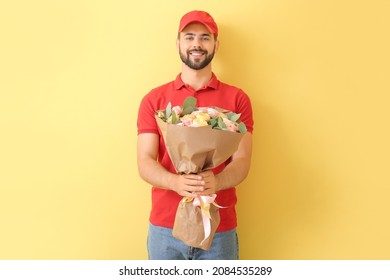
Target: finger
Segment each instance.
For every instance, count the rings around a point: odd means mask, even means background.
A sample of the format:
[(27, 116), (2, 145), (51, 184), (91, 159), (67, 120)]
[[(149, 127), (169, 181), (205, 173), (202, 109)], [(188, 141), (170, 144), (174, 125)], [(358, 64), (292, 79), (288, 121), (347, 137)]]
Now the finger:
[(200, 175), (190, 174), (186, 175), (183, 175), (184, 178), (191, 180), (201, 180), (204, 178)]
[(204, 179), (206, 182), (210, 182), (212, 179), (213, 177), (214, 179), (214, 174), (211, 172), (206, 173), (208, 174), (202, 174), (203, 181)]
[(187, 179), (185, 182), (186, 185), (193, 186), (201, 186), (205, 185), (205, 181), (202, 179)]
[(205, 188), (203, 187), (191, 187), (186, 191), (193, 192), (201, 192), (205, 191)]
[(184, 191), (182, 195), (182, 196), (187, 197), (191, 197), (196, 198), (197, 197), (197, 193), (196, 192), (192, 192)]

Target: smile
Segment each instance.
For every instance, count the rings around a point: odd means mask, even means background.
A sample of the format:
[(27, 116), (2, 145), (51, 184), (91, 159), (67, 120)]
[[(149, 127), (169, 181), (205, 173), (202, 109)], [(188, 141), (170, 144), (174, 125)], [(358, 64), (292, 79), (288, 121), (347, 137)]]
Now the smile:
[(201, 56), (205, 54), (205, 52), (201, 51), (190, 51), (189, 54), (193, 56), (197, 56), (197, 57)]

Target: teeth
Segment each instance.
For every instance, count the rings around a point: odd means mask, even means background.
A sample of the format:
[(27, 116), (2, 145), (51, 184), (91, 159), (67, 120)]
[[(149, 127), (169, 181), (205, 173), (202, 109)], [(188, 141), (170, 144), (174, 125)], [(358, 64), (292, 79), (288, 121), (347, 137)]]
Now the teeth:
[(203, 55), (203, 52), (192, 52), (189, 54), (194, 55)]

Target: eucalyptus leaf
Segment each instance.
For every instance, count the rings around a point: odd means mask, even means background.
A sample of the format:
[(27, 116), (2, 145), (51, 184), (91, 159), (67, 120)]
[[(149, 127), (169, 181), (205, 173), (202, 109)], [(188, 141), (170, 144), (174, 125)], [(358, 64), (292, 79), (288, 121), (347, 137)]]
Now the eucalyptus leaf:
[(194, 110), (195, 112), (195, 107), (189, 106), (184, 109), (183, 110), (182, 114), (183, 116), (189, 114), (191, 114)]
[(214, 119), (210, 119), (209, 124), (210, 122), (211, 127), (214, 128), (218, 125), (218, 119), (216, 118), (212, 118)]
[(234, 122), (237, 122), (241, 115), (242, 114), (237, 114), (233, 113), (231, 114), (230, 114), (229, 118), (228, 116), (229, 120), (230, 120)]
[(240, 133), (244, 133), (248, 131), (247, 130), (246, 125), (242, 122), (241, 121), (238, 125), (238, 128)]
[(218, 128), (223, 129), (227, 128), (226, 127), (226, 125), (221, 117), (218, 117)]
[(185, 100), (183, 104), (183, 112), (182, 114), (184, 115), (192, 113), (196, 108), (196, 106), (195, 108), (197, 100), (196, 98), (192, 96), (188, 96)]
[(191, 107), (195, 108), (197, 100), (196, 98), (192, 96), (188, 96), (184, 101), (183, 105), (183, 109), (188, 108), (186, 107)]
[(230, 120), (233, 115), (235, 115), (235, 113), (231, 112), (227, 113), (226, 114), (227, 118)]
[(172, 110), (172, 105), (170, 101), (167, 106), (165, 111), (166, 119), (167, 119), (171, 116)]
[(172, 124), (176, 124), (178, 122), (178, 118), (176, 113), (174, 112), (176, 111), (172, 111)]

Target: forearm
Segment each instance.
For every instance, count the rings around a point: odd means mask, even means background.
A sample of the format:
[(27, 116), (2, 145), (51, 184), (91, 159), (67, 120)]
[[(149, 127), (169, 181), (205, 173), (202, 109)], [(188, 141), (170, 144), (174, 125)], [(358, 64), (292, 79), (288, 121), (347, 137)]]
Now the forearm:
[(174, 185), (175, 176), (178, 176), (170, 172), (163, 167), (160, 163), (155, 160), (151, 159), (145, 159), (138, 162), (138, 168), (140, 177), (144, 180), (150, 184), (159, 188), (172, 190)]
[(249, 172), (250, 166), (250, 162), (246, 159), (236, 159), (226, 166), (222, 172), (216, 175), (216, 180), (217, 184), (216, 188), (218, 191), (234, 187), (240, 184), (247, 176)]
[(242, 139), (240, 143), (239, 147), (236, 153), (232, 157), (232, 161), (225, 167), (223, 171), (216, 176), (216, 189), (217, 191), (226, 189), (237, 186), (239, 184), (246, 178), (249, 172), (251, 162), (252, 146), (252, 134), (247, 132)]
[(185, 175), (180, 175), (172, 173), (167, 170), (159, 163), (155, 160), (151, 158), (149, 159), (145, 158), (138, 161), (138, 168), (140, 177), (152, 185), (158, 188), (164, 189), (171, 190), (177, 193), (182, 196), (191, 197), (196, 197), (198, 193), (204, 191), (204, 182), (202, 177), (198, 175), (191, 174)]

